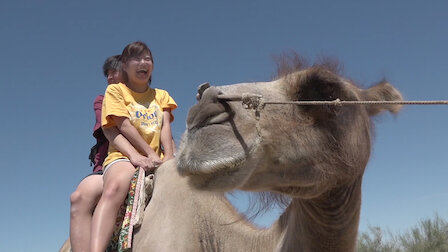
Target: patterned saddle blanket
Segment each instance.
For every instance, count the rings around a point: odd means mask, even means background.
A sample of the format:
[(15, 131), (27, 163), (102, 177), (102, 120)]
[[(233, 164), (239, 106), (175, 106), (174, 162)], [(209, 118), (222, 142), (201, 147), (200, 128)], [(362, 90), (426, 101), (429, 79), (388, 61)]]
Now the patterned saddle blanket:
[(110, 243), (106, 251), (107, 252), (121, 252), (130, 251), (132, 243), (133, 230), (142, 224), (144, 211), (152, 195), (154, 183), (154, 176), (152, 173), (145, 177), (145, 172), (142, 168), (138, 168), (132, 178), (129, 191), (124, 203), (121, 207), (117, 216), (114, 232)]

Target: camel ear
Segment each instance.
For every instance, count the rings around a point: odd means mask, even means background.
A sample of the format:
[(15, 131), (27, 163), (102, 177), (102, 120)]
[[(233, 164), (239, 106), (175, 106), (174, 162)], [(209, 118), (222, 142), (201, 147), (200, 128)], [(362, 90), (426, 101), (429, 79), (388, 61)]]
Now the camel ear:
[[(377, 84), (365, 90), (361, 90), (362, 99), (372, 101), (402, 101), (403, 99), (401, 93), (390, 84), (386, 81), (382, 81)], [(366, 108), (370, 116), (373, 116), (383, 112), (388, 111), (395, 114), (399, 112), (403, 105), (393, 104), (376, 104), (374, 105), (366, 105)]]

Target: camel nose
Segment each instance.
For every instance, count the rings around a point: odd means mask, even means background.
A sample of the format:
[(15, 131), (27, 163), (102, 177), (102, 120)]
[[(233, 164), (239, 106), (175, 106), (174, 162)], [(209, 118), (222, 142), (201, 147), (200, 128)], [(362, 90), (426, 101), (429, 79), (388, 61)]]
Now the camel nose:
[(191, 108), (187, 116), (187, 128), (190, 130), (195, 127), (200, 127), (206, 125), (210, 121), (217, 123), (212, 120), (215, 116), (226, 112), (226, 109), (222, 103), (218, 101), (218, 95), (223, 94), (218, 88), (211, 86), (207, 83), (205, 83), (199, 87), (197, 96), (199, 100), (198, 103)]

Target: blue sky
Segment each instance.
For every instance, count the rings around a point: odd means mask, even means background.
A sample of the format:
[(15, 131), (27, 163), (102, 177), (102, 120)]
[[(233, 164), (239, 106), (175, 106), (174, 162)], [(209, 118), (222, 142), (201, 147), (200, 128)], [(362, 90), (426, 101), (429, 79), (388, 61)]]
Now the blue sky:
[[(273, 56), (293, 50), (312, 61), (322, 56), (337, 57), (344, 66), (344, 75), (364, 87), (385, 78), (397, 87), (407, 100), (447, 100), (448, 45), (448, 2), (442, 0), (424, 1), (288, 1), (179, 1), (53, 1), (15, 1), (0, 2), (1, 91), (0, 100), (2, 113), (0, 155), (2, 161), (0, 181), (2, 228), (0, 232), (0, 251), (56, 251), (68, 236), (69, 222), (69, 197), (79, 181), (91, 171), (87, 157), (94, 140), (91, 134), (94, 118), (92, 104), (96, 95), (104, 92), (106, 86), (101, 67), (106, 57), (120, 53), (126, 44), (139, 39), (146, 42), (152, 50), (155, 62), (152, 85), (167, 90), (179, 104), (173, 125), (173, 134), (177, 142), (184, 130), (187, 111), (194, 104), (197, 85), (206, 81), (216, 85), (244, 82), (269, 80), (276, 74)], [(435, 213), (448, 218), (448, 168), (447, 141), (448, 107), (444, 105), (432, 106), (406, 106), (398, 116), (385, 115), (377, 119), (373, 151), (364, 178), (360, 229), (365, 231), (368, 225), (376, 225), (396, 231), (403, 231)], [(256, 220), (261, 225), (269, 225), (274, 215), (270, 213)], [(244, 200), (232, 199), (241, 210)]]

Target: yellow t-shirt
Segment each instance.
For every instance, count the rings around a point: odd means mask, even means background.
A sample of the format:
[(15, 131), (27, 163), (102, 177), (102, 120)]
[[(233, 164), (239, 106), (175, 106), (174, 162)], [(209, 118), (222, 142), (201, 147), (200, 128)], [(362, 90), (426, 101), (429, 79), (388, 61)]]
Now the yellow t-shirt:
[[(102, 106), (102, 127), (106, 128), (111, 127), (116, 125), (111, 116), (127, 117), (143, 138), (162, 159), (163, 155), (160, 148), (160, 136), (162, 125), (163, 109), (171, 109), (171, 111), (177, 108), (177, 104), (167, 91), (159, 89), (150, 88), (143, 93), (138, 93), (131, 90), (122, 82), (117, 84), (111, 84), (107, 87)], [(103, 163), (103, 167), (115, 160), (122, 158), (128, 158), (115, 149), (113, 145), (109, 143), (108, 155)], [(170, 121), (174, 120), (172, 113)]]

